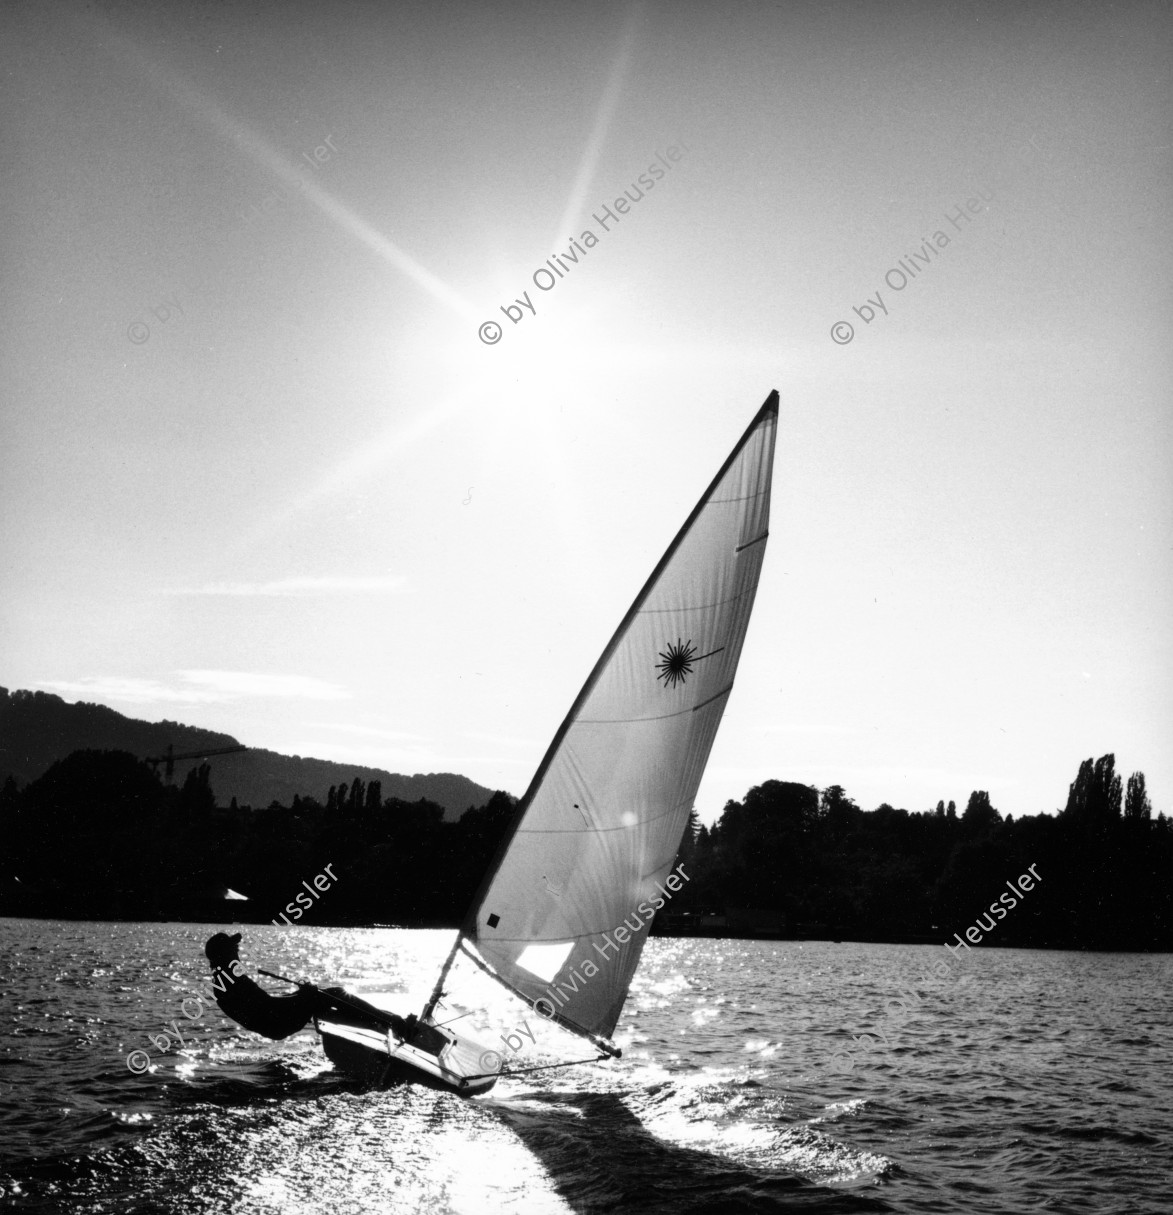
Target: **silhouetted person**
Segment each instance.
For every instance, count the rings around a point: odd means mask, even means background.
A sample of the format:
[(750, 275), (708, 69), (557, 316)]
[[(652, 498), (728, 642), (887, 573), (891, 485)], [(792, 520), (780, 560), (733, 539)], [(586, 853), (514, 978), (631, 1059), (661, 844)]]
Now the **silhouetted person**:
[(218, 932), (206, 942), (205, 952), (213, 968), (213, 985), (216, 1001), (225, 1015), (246, 1029), (274, 1040), (284, 1039), (299, 1031), (316, 1015), (346, 1024), (387, 1027), (400, 1039), (407, 1039), (415, 1032), (417, 1021), (413, 1015), (405, 1019), (380, 1009), (338, 988), (320, 989), (311, 983), (299, 983), (297, 992), (288, 996), (271, 996), (248, 976), (238, 958), (241, 935)]

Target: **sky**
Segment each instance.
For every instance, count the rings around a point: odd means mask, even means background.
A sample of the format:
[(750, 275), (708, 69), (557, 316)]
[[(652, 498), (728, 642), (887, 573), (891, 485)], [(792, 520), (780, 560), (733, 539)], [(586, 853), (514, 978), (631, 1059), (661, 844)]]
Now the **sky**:
[[(1155, 811), (1173, 812), (1173, 421), (1170, 408), (1170, 9), (1144, 3), (732, 3), (712, 4), (6, 4), (0, 32), (3, 114), (0, 472), (0, 683), (224, 731), (253, 746), (407, 772), (454, 771), (520, 795), (603, 646), (674, 534), (771, 388), (781, 395), (769, 552), (734, 690), (696, 802), (702, 822), (768, 778), (842, 787), (861, 805), (924, 810), (983, 788), (1004, 815), (1056, 811), (1083, 758), (1114, 751), (1120, 772), (1145, 771)], [(549, 285), (540, 270), (559, 253), (567, 272)]]

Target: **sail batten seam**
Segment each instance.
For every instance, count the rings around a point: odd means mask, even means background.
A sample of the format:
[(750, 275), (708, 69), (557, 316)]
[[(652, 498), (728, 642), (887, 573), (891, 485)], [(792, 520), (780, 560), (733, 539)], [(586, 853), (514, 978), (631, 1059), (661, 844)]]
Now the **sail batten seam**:
[(733, 685), (731, 682), (727, 687), (712, 696), (694, 707), (690, 712), (696, 712), (727, 694), (732, 690)]
[(755, 539), (750, 541), (745, 544), (736, 547), (735, 552), (739, 553), (764, 541), (769, 537), (768, 531)]
[(720, 499), (712, 498), (705, 504), (708, 506), (718, 504), (726, 504), (747, 501), (760, 497), (768, 491), (762, 490), (757, 493), (735, 498), (725, 499)]
[[(634, 724), (660, 721), (680, 716), (697, 711), (724, 693), (719, 692), (697, 705), (661, 715), (633, 718), (603, 719), (579, 718), (573, 725), (587, 725)], [(734, 685), (730, 684), (725, 690), (726, 692)]]
[(685, 803), (682, 802), (659, 814), (645, 819), (639, 819), (630, 824), (622, 824), (615, 826), (600, 827), (578, 830), (563, 830), (532, 828), (518, 828), (517, 835), (528, 834), (540, 835), (555, 834), (580, 835), (592, 835), (624, 830), (630, 830), (635, 827), (652, 823), (670, 815), (677, 813)]
[(699, 611), (720, 607), (737, 601), (746, 595), (755, 592), (759, 583), (755, 582), (752, 586), (725, 600), (695, 606), (685, 605), (678, 607), (659, 609), (641, 608), (638, 615), (660, 614), (668, 614)]

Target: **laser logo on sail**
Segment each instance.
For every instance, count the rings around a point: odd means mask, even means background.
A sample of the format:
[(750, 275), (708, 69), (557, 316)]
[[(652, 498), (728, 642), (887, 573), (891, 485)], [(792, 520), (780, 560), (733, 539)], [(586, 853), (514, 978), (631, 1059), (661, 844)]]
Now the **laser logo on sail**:
[(663, 679), (665, 688), (686, 682), (686, 676), (693, 673), (693, 664), (721, 652), (724, 646), (698, 656), (691, 640), (682, 644), (679, 636), (675, 645), (669, 644), (665, 651), (659, 652), (660, 662), (655, 664), (660, 673), (656, 677), (657, 681)]

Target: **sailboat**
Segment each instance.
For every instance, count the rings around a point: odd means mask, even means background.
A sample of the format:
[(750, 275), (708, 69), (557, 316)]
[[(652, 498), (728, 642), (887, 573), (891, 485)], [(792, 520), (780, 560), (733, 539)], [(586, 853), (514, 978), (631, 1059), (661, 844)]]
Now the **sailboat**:
[(470, 1096), (490, 1090), (503, 1072), (501, 1054), (449, 1027), (459, 1015), (438, 1014), (453, 963), (464, 957), (544, 1018), (591, 1043), (598, 1053), (587, 1063), (621, 1055), (612, 1038), (655, 913), (680, 886), (683, 866), (673, 867), (740, 658), (766, 547), (778, 397), (776, 390), (766, 399), (636, 597), (555, 734), (470, 907), (420, 1016), (400, 1019), (332, 988), (314, 1018), (326, 1055), (340, 1068), (379, 1084), (406, 1079)]

